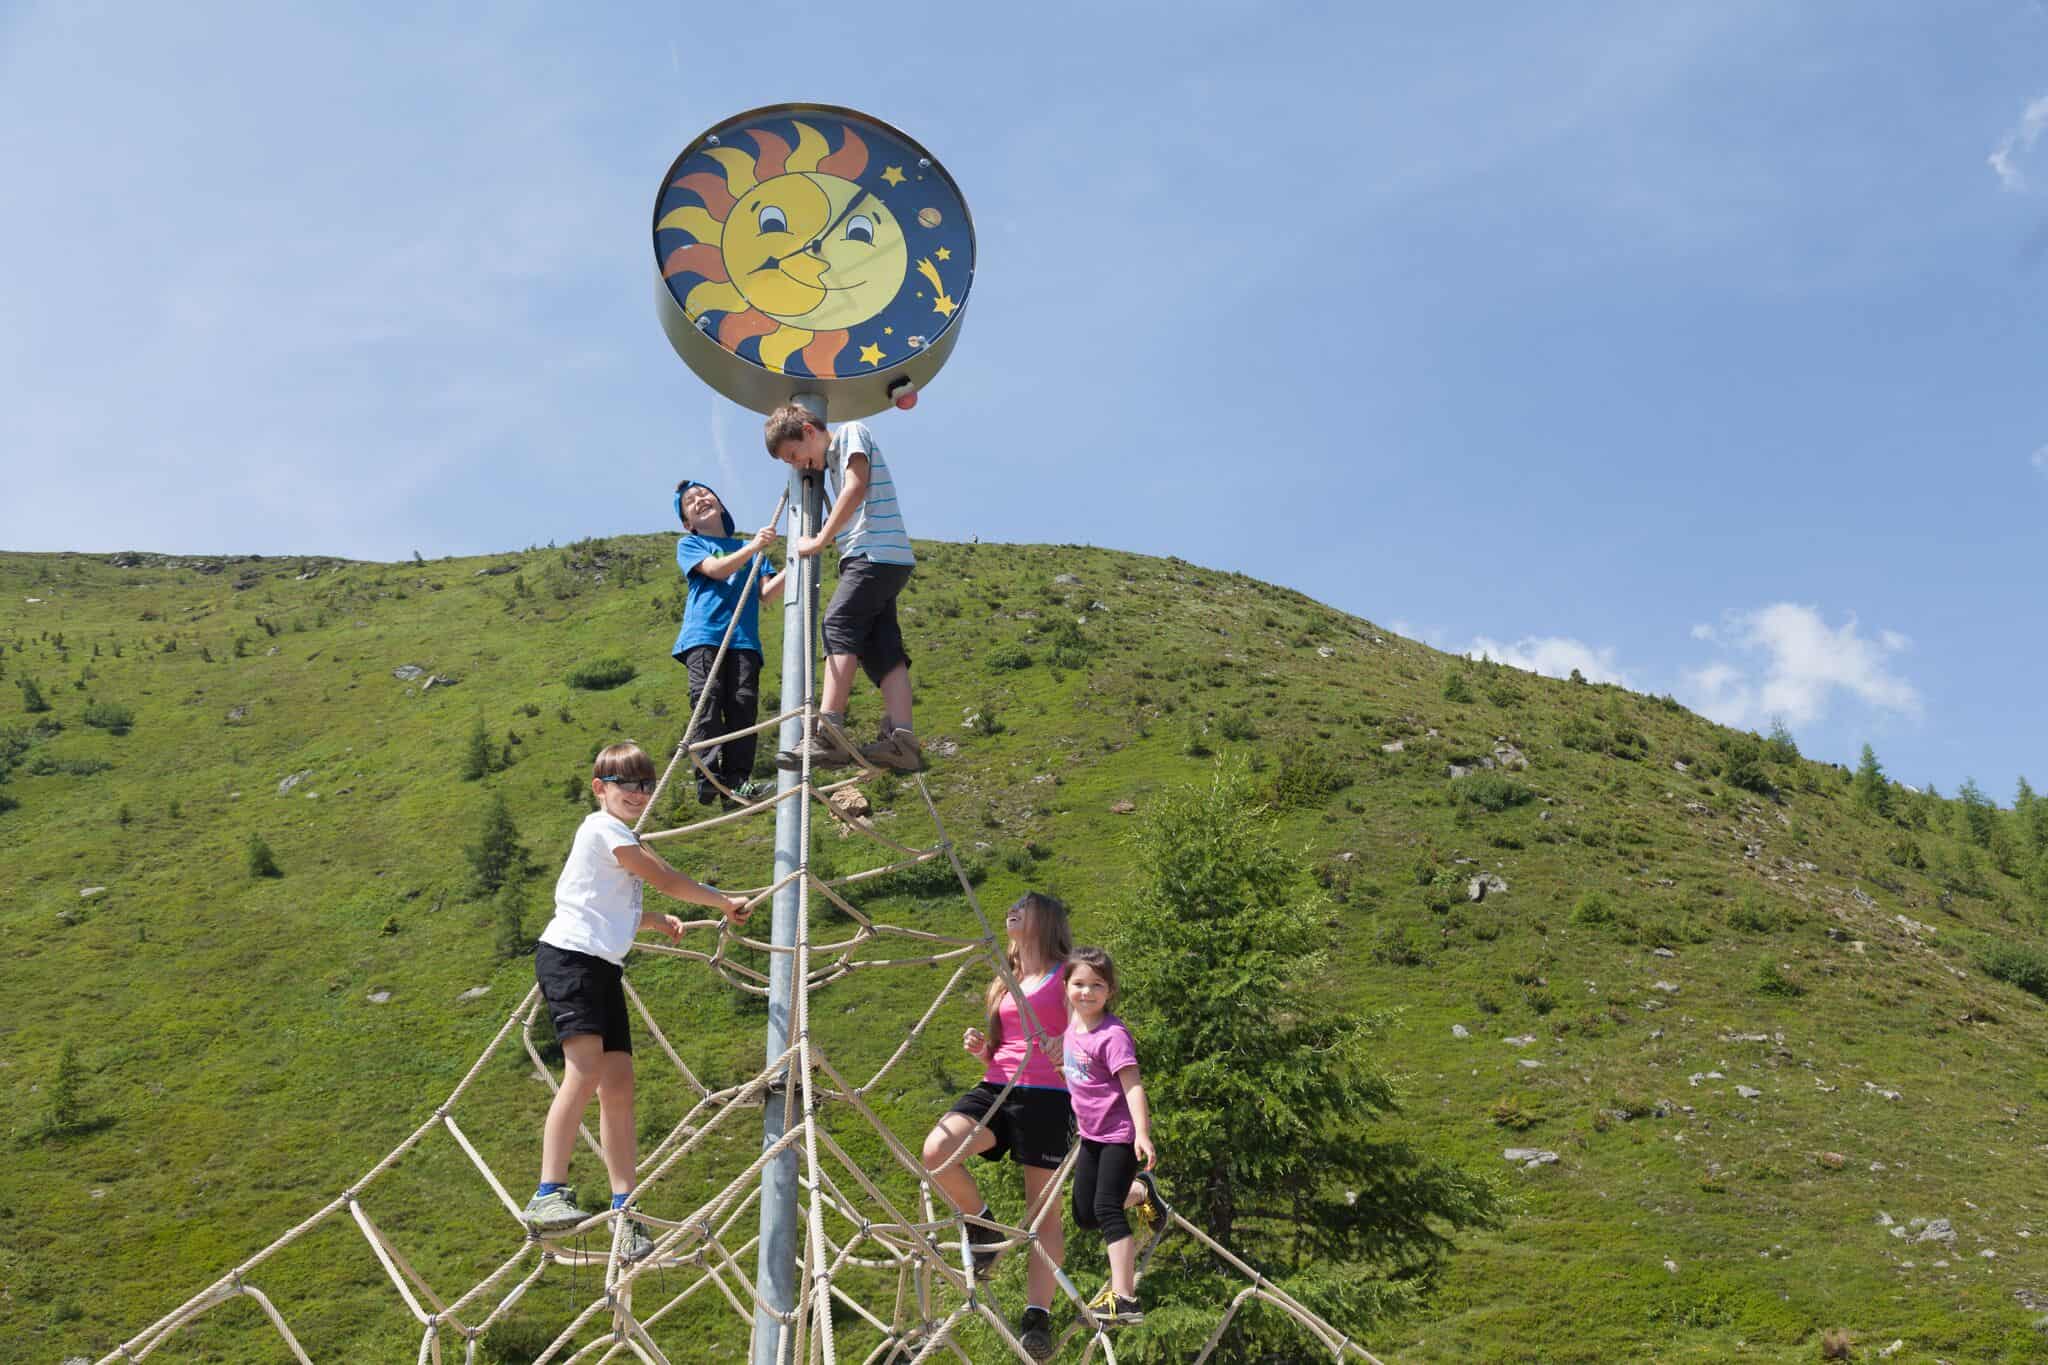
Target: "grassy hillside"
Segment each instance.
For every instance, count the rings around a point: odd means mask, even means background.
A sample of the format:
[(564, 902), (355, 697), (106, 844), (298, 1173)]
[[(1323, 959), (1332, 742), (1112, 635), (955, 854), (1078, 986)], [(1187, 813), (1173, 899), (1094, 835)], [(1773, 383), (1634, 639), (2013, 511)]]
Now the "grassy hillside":
[[(1426, 1319), (1378, 1326), (1367, 1339), (1399, 1361), (1817, 1360), (1825, 1330), (1848, 1331), (1860, 1360), (1901, 1339), (1894, 1361), (2040, 1361), (2048, 1299), (2048, 1004), (2048, 962), (2027, 823), (2019, 814), (1887, 788), (1888, 817), (1860, 802), (1847, 772), (1724, 732), (1667, 701), (1456, 660), (1280, 589), (1186, 564), (1070, 547), (929, 545), (906, 601), (923, 735), (959, 744), (930, 784), (994, 905), (1035, 884), (1068, 898), (1085, 940), (1122, 883), (1123, 804), (1205, 776), (1219, 755), (1249, 758), (1330, 900), (1331, 992), (1362, 1010), (1401, 1006), (1385, 1062), (1403, 1075), (1410, 1136), (1506, 1181), (1520, 1207), (1504, 1231), (1467, 1240)], [(527, 987), (530, 964), (495, 957), (496, 908), (472, 892), (464, 853), (494, 795), (507, 800), (537, 868), (522, 890), (527, 932), (538, 931), (593, 747), (626, 735), (665, 755), (688, 714), (682, 670), (665, 656), (681, 602), (667, 538), (635, 537), (479, 559), (388, 565), (312, 560), (0, 555), (0, 868), (0, 1061), (11, 1098), (0, 1205), (0, 1359), (95, 1358), (338, 1192), (437, 1105)], [(358, 1233), (345, 1224), (320, 1231), (261, 1279), (318, 1359), (409, 1359), (418, 1339)], [(427, 1146), (367, 1202), (431, 1280), (465, 1286), (517, 1245), (480, 1179), (448, 1142)], [(633, 973), (693, 1068), (734, 1080), (759, 1067), (761, 1010), (699, 969), (655, 960)], [(859, 976), (819, 1011), (827, 1048), (878, 1061), (939, 983), (910, 970)], [(531, 1174), (545, 1092), (510, 1060), (487, 1072), (463, 1124), (518, 1194)], [(944, 1027), (877, 1101), (901, 1133), (917, 1133), (971, 1075)], [(215, 1311), (156, 1358), (229, 1362), (280, 1358), (252, 1304)], [(766, 825), (665, 850), (696, 875), (758, 884), (769, 862)], [(896, 920), (960, 928), (959, 906), (909, 883), (880, 900)], [(685, 1108), (679, 1089), (643, 1070), (642, 1133), (659, 1135)], [(623, 656), (639, 676), (607, 692), (570, 688), (573, 667)], [(922, 843), (930, 825), (882, 792), (883, 826)], [(480, 726), (499, 770), (477, 781), (461, 775)], [(530, 1316), (560, 1318), (571, 1293), (548, 1282)], [(281, 877), (250, 875), (252, 835), (271, 849)], [(1528, 1170), (1502, 1160), (1508, 1146), (1556, 1154)]]

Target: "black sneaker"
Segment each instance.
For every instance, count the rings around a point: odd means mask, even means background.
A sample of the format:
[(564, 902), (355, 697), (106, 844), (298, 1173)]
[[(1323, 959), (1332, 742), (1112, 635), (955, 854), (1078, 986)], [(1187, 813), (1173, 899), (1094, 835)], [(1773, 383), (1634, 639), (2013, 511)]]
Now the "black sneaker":
[(1146, 1221), (1156, 1227), (1163, 1227), (1170, 1215), (1170, 1210), (1160, 1194), (1156, 1180), (1150, 1170), (1140, 1170), (1134, 1178), (1146, 1190), (1146, 1197), (1136, 1209)]
[(1049, 1312), (1041, 1308), (1027, 1307), (1020, 1318), (1018, 1332), (1019, 1342), (1026, 1353), (1036, 1360), (1050, 1359), (1055, 1352)]
[[(986, 1280), (992, 1273), (1001, 1253), (997, 1248), (982, 1250), (985, 1245), (1004, 1241), (1004, 1234), (996, 1229), (969, 1222), (967, 1229), (975, 1279)], [(989, 1210), (984, 1208), (978, 1216), (984, 1218), (989, 1217)]]
[(1098, 1319), (1106, 1324), (1125, 1325), (1140, 1325), (1144, 1319), (1144, 1311), (1135, 1297), (1114, 1296), (1114, 1305), (1107, 1314), (1098, 1314)]
[(702, 806), (711, 806), (718, 798), (719, 794), (715, 786), (711, 782), (700, 779), (696, 784), (696, 802)]

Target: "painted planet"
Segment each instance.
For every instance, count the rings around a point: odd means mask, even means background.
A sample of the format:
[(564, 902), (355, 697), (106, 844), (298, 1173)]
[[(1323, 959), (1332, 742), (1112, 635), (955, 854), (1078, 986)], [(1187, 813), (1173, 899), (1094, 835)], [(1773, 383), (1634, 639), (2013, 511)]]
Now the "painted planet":
[(938, 227), (943, 219), (939, 208), (927, 206), (918, 211), (917, 220), (920, 226), (929, 229)]

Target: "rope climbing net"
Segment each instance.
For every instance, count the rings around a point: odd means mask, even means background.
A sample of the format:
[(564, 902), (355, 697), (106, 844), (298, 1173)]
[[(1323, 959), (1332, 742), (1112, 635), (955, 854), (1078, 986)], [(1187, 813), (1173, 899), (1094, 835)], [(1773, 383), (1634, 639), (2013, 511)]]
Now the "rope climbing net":
[[(1057, 1215), (1079, 1148), (1070, 1151), (1045, 1198), (1017, 1224), (955, 1212), (936, 1191), (928, 1164), (875, 1112), (874, 1097), (967, 979), (986, 968), (1016, 1002), (1035, 1050), (1058, 1059), (1015, 976), (921, 775), (907, 777), (932, 831), (928, 845), (904, 844), (877, 827), (860, 792), (880, 771), (860, 762), (850, 776), (820, 784), (809, 763), (773, 797), (742, 803), (716, 777), (706, 756), (745, 734), (775, 734), (787, 720), (819, 725), (806, 666), (802, 702), (745, 730), (694, 739), (713, 688), (707, 685), (640, 821), (645, 825), (683, 763), (737, 807), (682, 826), (642, 834), (643, 843), (679, 839), (766, 815), (793, 801), (800, 835), (796, 865), (747, 893), (750, 909), (792, 888), (798, 901), (794, 944), (764, 942), (717, 918), (689, 922), (679, 943), (636, 943), (636, 950), (710, 968), (735, 990), (767, 998), (771, 979), (756, 963), (787, 957), (792, 973), (790, 1045), (746, 1079), (714, 1087), (689, 1066), (630, 980), (624, 993), (647, 1034), (684, 1089), (688, 1109), (643, 1156), (629, 1202), (559, 1233), (535, 1234), (520, 1221), (521, 1207), (456, 1116), (490, 1061), (519, 1047), (550, 1093), (561, 1085), (534, 1034), (546, 1004), (531, 988), (443, 1101), (380, 1160), (326, 1204), (102, 1358), (98, 1365), (143, 1361), (211, 1308), (249, 1298), (299, 1363), (313, 1360), (276, 1304), (253, 1278), (284, 1251), (326, 1223), (353, 1223), (419, 1329), (418, 1365), (477, 1361), (486, 1335), (524, 1300), (532, 1316), (537, 1285), (556, 1267), (595, 1292), (565, 1300), (560, 1327), (535, 1363), (634, 1360), (654, 1365), (704, 1358), (706, 1299), (740, 1344), (760, 1319), (773, 1321), (777, 1365), (915, 1364), (942, 1357), (971, 1362), (961, 1332), (979, 1320), (1007, 1358), (1030, 1361), (988, 1282), (977, 1283), (968, 1226), (985, 1230), (973, 1250), (1023, 1253), (1051, 1267), (1074, 1316), (1056, 1346), (1115, 1365), (1114, 1334), (1038, 1238), (1047, 1214)], [(430, 1284), (370, 1211), (371, 1194), (412, 1152), (445, 1134), (504, 1208), (507, 1252), (484, 1277), (452, 1296)], [(814, 1027), (815, 997), (859, 974), (914, 967), (947, 971), (944, 983), (898, 1044), (866, 1076), (824, 1048)], [(1194, 1361), (1210, 1360), (1241, 1310), (1262, 1302), (1294, 1321), (1319, 1355), (1380, 1365), (1377, 1358), (1171, 1208), (1141, 1252), (1140, 1275), (1165, 1236), (1186, 1237), (1243, 1280)], [(790, 1151), (801, 1160), (796, 1301), (784, 1309), (771, 1302), (744, 1263), (756, 1256), (763, 1171)], [(934, 862), (949, 869), (967, 911), (959, 933), (887, 923), (863, 911), (855, 900), (880, 880)], [(769, 1104), (784, 1105), (782, 1133), (735, 1173), (714, 1159), (714, 1139), (745, 1139), (745, 1116)], [(841, 835), (877, 852), (874, 866), (827, 876), (812, 865), (813, 817), (820, 811)], [(652, 1252), (627, 1260), (629, 1217), (653, 1238)], [(979, 1121), (944, 1158), (939, 1170), (965, 1159), (983, 1127)], [(716, 679), (733, 635), (730, 624), (709, 676)], [(828, 933), (814, 939), (811, 911), (821, 905)], [(754, 557), (744, 584), (752, 591), (763, 560)], [(601, 1155), (600, 1143), (584, 1125), (582, 1143)], [(717, 1187), (707, 1199), (694, 1191), (707, 1179)], [(790, 607), (811, 615), (810, 594)]]

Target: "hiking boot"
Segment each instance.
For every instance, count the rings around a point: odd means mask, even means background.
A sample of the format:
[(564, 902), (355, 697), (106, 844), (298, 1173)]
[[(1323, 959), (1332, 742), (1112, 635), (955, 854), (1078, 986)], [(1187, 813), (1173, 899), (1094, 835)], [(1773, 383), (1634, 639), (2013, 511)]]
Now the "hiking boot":
[(654, 1249), (654, 1244), (640, 1223), (636, 1219), (626, 1218), (624, 1240), (621, 1249), (621, 1260), (626, 1263), (636, 1262), (648, 1256)]
[(561, 1231), (583, 1222), (589, 1215), (576, 1206), (570, 1190), (565, 1187), (543, 1195), (535, 1195), (522, 1212), (521, 1219), (529, 1228), (542, 1233)]
[(1018, 1333), (1019, 1342), (1026, 1353), (1036, 1360), (1050, 1359), (1055, 1352), (1049, 1312), (1043, 1308), (1027, 1307), (1019, 1320)]
[(777, 767), (784, 771), (799, 772), (807, 756), (813, 771), (850, 766), (857, 761), (858, 755), (845, 744), (834, 731), (821, 725), (795, 748), (778, 752), (776, 759)]
[(900, 772), (913, 773), (925, 771), (927, 766), (922, 754), (922, 747), (911, 730), (899, 728), (861, 748), (860, 755), (870, 765)]

